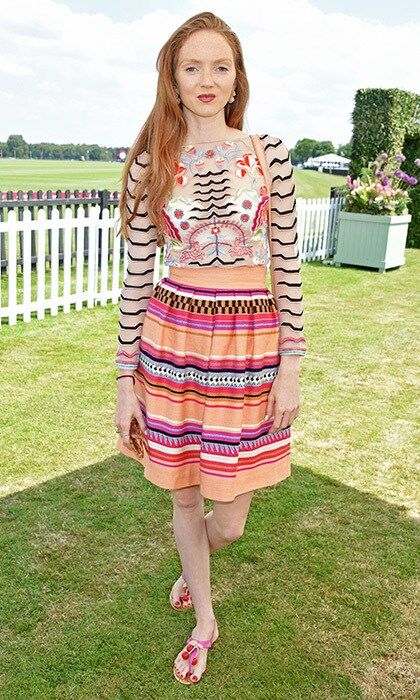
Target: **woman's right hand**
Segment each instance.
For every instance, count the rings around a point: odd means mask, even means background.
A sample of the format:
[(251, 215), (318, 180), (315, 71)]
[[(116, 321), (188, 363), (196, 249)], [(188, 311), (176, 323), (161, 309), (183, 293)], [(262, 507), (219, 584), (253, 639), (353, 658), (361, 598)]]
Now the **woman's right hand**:
[(130, 436), (130, 428), (132, 419), (135, 418), (139, 427), (141, 433), (146, 434), (146, 428), (140, 408), (138, 399), (135, 393), (131, 382), (129, 388), (125, 384), (129, 382), (125, 378), (119, 381), (118, 388), (117, 402), (115, 418), (115, 425), (117, 430), (120, 434), (124, 445), (127, 449), (133, 450), (134, 446), (131, 441)]

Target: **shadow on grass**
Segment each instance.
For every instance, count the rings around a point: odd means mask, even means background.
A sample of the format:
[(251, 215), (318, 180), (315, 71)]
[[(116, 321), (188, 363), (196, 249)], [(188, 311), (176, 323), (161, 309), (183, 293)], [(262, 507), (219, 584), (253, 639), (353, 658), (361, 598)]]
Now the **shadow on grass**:
[[(207, 673), (193, 691), (197, 697), (233, 698), (236, 691), (243, 698), (283, 700), (349, 700), (355, 698), (415, 698), (416, 680), (413, 653), (415, 633), (414, 560), (419, 528), (402, 509), (296, 466), (290, 479), (255, 492), (243, 537), (212, 555), (212, 587), (214, 608), (220, 631), (219, 643), (209, 652)], [(193, 611), (177, 614), (168, 604), (169, 589), (181, 570), (173, 536), (171, 494), (147, 482), (135, 461), (119, 456), (4, 498), (0, 506), (2, 565), (2, 639), (0, 655), (0, 698), (66, 700), (179, 698), (186, 691), (172, 676), (171, 665), (195, 623)]]

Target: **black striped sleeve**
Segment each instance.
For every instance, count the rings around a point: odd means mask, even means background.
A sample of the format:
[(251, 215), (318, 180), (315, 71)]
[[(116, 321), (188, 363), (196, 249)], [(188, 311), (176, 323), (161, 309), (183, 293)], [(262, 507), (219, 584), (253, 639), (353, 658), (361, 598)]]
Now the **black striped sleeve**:
[(279, 312), (279, 353), (305, 355), (307, 347), (304, 335), (303, 302), (300, 255), (298, 245), (295, 185), (292, 165), (288, 149), (281, 139), (268, 135), (262, 135), (261, 139), (272, 179), (271, 196), (272, 242), (272, 254), (271, 265), (274, 288), (272, 292), (275, 298)]
[[(133, 375), (138, 363), (140, 341), (144, 318), (149, 300), (153, 291), (153, 284), (154, 270), (157, 248), (157, 233), (156, 228), (152, 223), (147, 212), (147, 192), (141, 200), (137, 209), (135, 216), (128, 225), (129, 236), (127, 242), (128, 263), (120, 298), (119, 307), (119, 320), (118, 345), (115, 359), (116, 367), (126, 370), (129, 374)], [(150, 156), (144, 151), (133, 161), (129, 172), (127, 192), (127, 212), (131, 215), (134, 206), (135, 184), (141, 176)]]

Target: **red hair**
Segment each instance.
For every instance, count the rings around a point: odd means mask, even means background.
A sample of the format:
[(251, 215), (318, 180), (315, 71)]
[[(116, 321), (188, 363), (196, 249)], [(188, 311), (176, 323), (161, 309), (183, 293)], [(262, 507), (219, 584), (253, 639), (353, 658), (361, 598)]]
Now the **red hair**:
[[(211, 12), (202, 12), (193, 16), (176, 29), (159, 51), (156, 63), (158, 73), (157, 94), (154, 106), (131, 148), (124, 165), (121, 179), (122, 185), (119, 205), (121, 226), (119, 231), (127, 240), (128, 236), (128, 224), (134, 217), (140, 202), (146, 191), (146, 182), (148, 193), (148, 214), (152, 223), (157, 227), (157, 245), (161, 248), (164, 244), (164, 221), (162, 210), (173, 188), (175, 172), (175, 164), (186, 139), (187, 125), (175, 91), (174, 75), (180, 50), (185, 41), (194, 33), (200, 30), (209, 30), (217, 32), (226, 39), (232, 50), (236, 71), (235, 88), (236, 94), (234, 102), (225, 104), (225, 120), (227, 125), (232, 128), (242, 129), (245, 109), (249, 98), (249, 85), (245, 70), (242, 50), (238, 37), (225, 22)], [(130, 216), (126, 206), (127, 199), (128, 173), (133, 162), (143, 151), (150, 155), (147, 166), (142, 170), (144, 176), (136, 185), (133, 212)]]

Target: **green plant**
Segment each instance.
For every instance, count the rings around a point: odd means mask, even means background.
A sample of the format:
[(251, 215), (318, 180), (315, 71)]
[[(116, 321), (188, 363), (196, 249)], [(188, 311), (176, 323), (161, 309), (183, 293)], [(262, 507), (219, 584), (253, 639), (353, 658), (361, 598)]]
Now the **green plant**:
[[(401, 152), (397, 154), (391, 159), (386, 152), (381, 152), (374, 161), (369, 162), (368, 167), (361, 168), (361, 175), (353, 180), (349, 174), (346, 179), (346, 184), (339, 188), (339, 192), (345, 196), (345, 203), (342, 211), (348, 212), (387, 215), (404, 215), (409, 213), (407, 205), (411, 200), (407, 187), (418, 185), (418, 179), (402, 170), (399, 166), (406, 158)], [(416, 158), (414, 164), (418, 169), (420, 165), (420, 158)]]

